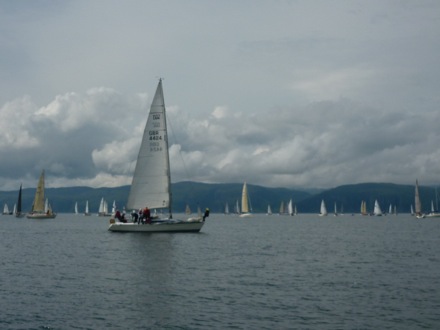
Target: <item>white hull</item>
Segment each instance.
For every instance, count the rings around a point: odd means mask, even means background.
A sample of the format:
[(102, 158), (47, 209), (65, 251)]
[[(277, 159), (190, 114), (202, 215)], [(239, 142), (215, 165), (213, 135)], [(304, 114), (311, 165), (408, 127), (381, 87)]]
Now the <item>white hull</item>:
[[(199, 232), (201, 229), (204, 223), (203, 221), (193, 221), (171, 220), (167, 220), (165, 221), (160, 221), (154, 222), (154, 221), (150, 224), (126, 223), (117, 222), (111, 223), (108, 229), (109, 231), (122, 232)], [(112, 221), (113, 219), (109, 220)]]
[(427, 217), (440, 217), (440, 213), (436, 212), (432, 213), (430, 213), (425, 216)]
[(243, 213), (238, 216), (242, 218), (252, 217), (252, 214), (250, 213)]
[(55, 216), (57, 215), (53, 213), (49, 214), (43, 213), (29, 213), (25, 216), (28, 218), (33, 219), (49, 219), (57, 217)]

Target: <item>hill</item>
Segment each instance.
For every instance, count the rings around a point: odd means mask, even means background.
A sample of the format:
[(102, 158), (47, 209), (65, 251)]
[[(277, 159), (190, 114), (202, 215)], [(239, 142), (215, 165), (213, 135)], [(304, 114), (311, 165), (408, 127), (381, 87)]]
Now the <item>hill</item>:
[[(345, 185), (311, 194), (310, 192), (283, 188), (270, 188), (248, 184), (248, 189), (253, 209), (255, 213), (265, 213), (270, 204), (274, 213), (278, 212), (281, 201), (285, 203), (292, 198), (300, 213), (318, 213), (321, 200), (325, 200), (329, 212), (333, 212), (333, 206), (336, 202), (339, 211), (343, 209), (344, 213), (359, 213), (361, 201), (365, 200), (370, 211), (376, 198), (379, 202), (383, 210), (387, 212), (389, 204), (396, 205), (398, 212), (409, 212), (411, 204), (414, 204), (414, 186), (385, 183), (364, 183), (360, 184)], [(199, 205), (202, 209), (208, 206), (212, 212), (222, 213), (227, 203), (231, 212), (236, 202), (241, 200), (242, 183), (214, 184), (191, 182), (181, 182), (172, 184), (173, 198), (173, 212), (183, 212), (187, 203), (194, 212)], [(115, 200), (119, 208), (125, 205), (128, 196), (129, 186), (121, 186), (123, 187), (109, 188), (72, 187), (62, 188), (46, 188), (46, 195), (50, 200), (55, 212), (62, 212), (69, 213), (74, 211), (74, 203), (78, 202), (80, 213), (84, 211), (86, 201), (88, 200), (91, 213), (97, 213), (100, 201), (103, 196), (111, 205)], [(435, 189), (431, 187), (420, 186), (420, 193), (423, 208), (425, 212), (429, 211), (431, 200), (435, 200)], [(18, 191), (10, 191), (8, 192), (0, 192), (0, 207), (7, 203), (11, 210), (17, 199)], [(23, 189), (23, 210), (28, 211), (31, 207), (35, 192), (34, 188)]]

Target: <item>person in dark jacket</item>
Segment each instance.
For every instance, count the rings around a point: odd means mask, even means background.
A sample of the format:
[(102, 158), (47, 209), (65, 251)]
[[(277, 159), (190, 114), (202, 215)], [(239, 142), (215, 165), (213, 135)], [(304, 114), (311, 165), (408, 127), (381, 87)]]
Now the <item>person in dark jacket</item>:
[(210, 210), (208, 209), (210, 208), (206, 208), (203, 216), (203, 221), (205, 221), (205, 218), (208, 217), (209, 217)]

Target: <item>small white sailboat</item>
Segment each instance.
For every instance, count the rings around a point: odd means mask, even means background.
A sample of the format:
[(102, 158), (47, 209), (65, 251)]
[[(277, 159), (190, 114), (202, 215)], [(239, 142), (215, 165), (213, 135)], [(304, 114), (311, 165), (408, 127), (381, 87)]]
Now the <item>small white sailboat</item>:
[(9, 209), (9, 208), (7, 204), (7, 203), (4, 204), (3, 213), (1, 214), (6, 215), (11, 215), (12, 213)]
[(419, 191), (418, 180), (416, 180), (415, 191), (415, 214), (416, 218), (425, 218), (425, 214), (422, 213), (421, 201), (420, 200)]
[(240, 209), (239, 202), (240, 201), (236, 200), (234, 211), (235, 213), (239, 215), (241, 213)]
[(98, 211), (98, 216), (111, 216), (112, 214), (108, 212), (108, 202), (102, 197)]
[(283, 215), (285, 212), (284, 200), (283, 202), (282, 200), (280, 204), (279, 215)]
[(229, 205), (227, 202), (225, 205), (224, 213), (225, 215), (229, 215)]
[(40, 219), (55, 218), (56, 214), (52, 210), (49, 204), (47, 199), (45, 199), (45, 175), (43, 170), (40, 176), (35, 195), (34, 200), (32, 207), (31, 212), (26, 215), (28, 219), (29, 218)]
[(272, 215), (272, 212), (270, 204), (269, 203), (267, 210), (267, 215)]
[(319, 216), (327, 216), (328, 214), (324, 200), (322, 200), (321, 203)]
[(244, 182), (242, 190), (242, 191), (241, 212), (239, 216), (242, 217), (250, 217), (252, 216), (248, 193), (247, 186), (246, 182)]
[(293, 201), (291, 198), (288, 203), (287, 208), (288, 215), (293, 216), (294, 214), (293, 205)]
[(111, 214), (115, 214), (116, 212), (116, 208), (117, 210), (116, 205), (116, 201), (114, 200), (112, 205), (112, 209)]
[(90, 216), (91, 214), (89, 210), (89, 203), (87, 199), (84, 213), (85, 216)]
[(168, 135), (166, 121), (166, 112), (162, 84), (162, 79), (160, 79), (151, 105), (140, 148), (133, 177), (127, 204), (128, 210), (137, 210), (147, 207), (151, 209), (168, 209), (169, 214), (168, 218), (162, 219), (154, 219), (150, 222), (145, 224), (139, 223), (128, 223), (120, 222), (115, 219), (110, 219), (110, 225), (108, 229), (111, 231), (126, 232), (199, 232), (204, 224), (203, 218), (181, 220), (173, 219), (172, 211), (171, 188), (170, 165), (168, 143)]
[(336, 201), (334, 204), (334, 216), (338, 216), (337, 207)]
[(79, 214), (78, 209), (78, 204), (79, 203), (75, 202), (74, 211), (75, 215), (78, 215)]
[(437, 188), (435, 188), (435, 208), (434, 205), (434, 201), (431, 201), (431, 211), (430, 213), (425, 216), (427, 217), (440, 217), (440, 213), (438, 205), (438, 197)]
[(382, 216), (383, 214), (377, 199), (375, 201), (373, 213), (376, 216)]

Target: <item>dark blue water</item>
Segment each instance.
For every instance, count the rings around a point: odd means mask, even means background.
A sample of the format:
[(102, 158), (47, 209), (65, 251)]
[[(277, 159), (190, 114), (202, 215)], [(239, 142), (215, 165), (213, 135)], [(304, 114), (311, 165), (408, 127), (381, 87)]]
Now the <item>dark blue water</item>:
[(42, 220), (18, 219), (8, 216), (0, 216), (0, 329), (206, 329), (210, 328), (263, 329), (440, 329), (440, 219), (417, 220), (409, 216), (363, 217), (359, 216), (321, 217), (306, 215), (294, 217), (260, 216), (246, 219), (212, 214), (199, 234), (165, 234), (113, 233), (107, 231), (108, 218), (60, 215), (56, 219)]

